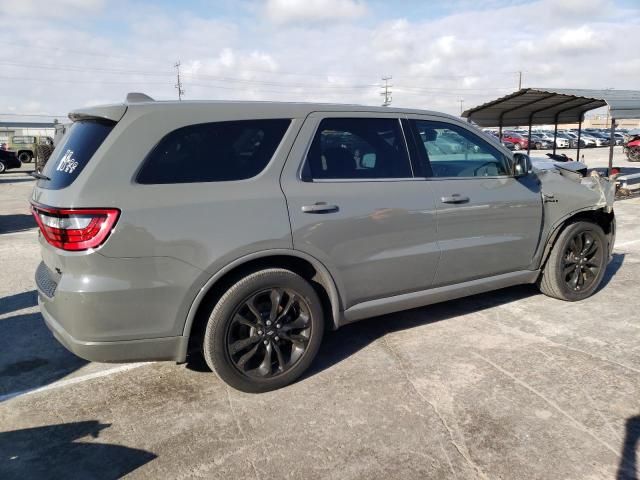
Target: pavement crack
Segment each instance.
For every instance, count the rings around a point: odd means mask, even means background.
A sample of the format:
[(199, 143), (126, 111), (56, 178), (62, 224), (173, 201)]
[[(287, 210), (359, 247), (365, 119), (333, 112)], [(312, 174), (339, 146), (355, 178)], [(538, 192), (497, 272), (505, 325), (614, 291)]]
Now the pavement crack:
[[(236, 424), (238, 430), (241, 436), (246, 443), (249, 439), (241, 425), (232, 402), (230, 391), (230, 387), (225, 384), (225, 390), (228, 404), (233, 418)], [(260, 478), (258, 471), (253, 460), (249, 459), (249, 462), (253, 470), (255, 479), (259, 480)]]
[[(450, 442), (458, 453), (475, 472), (483, 479), (489, 479), (486, 475), (476, 463), (465, 453), (466, 447), (459, 445), (455, 438), (454, 432), (449, 426), (446, 420), (439, 411), (433, 402), (426, 398), (419, 390), (408, 374), (406, 367), (402, 359), (389, 343), (386, 334), (381, 338), (383, 343), (398, 365), (402, 374), (416, 395), (425, 403), (429, 405), (436, 415), (447, 432)], [(455, 476), (450, 457), (446, 455), (450, 467)]]
[(578, 428), (614, 454), (616, 458), (620, 458), (618, 451), (608, 443), (597, 435), (553, 400), (547, 397), (525, 381), (519, 378), (504, 368), (494, 362), (475, 352), (472, 353), (474, 355), (492, 367), (499, 372), (508, 377), (513, 381), (538, 397), (566, 418)]

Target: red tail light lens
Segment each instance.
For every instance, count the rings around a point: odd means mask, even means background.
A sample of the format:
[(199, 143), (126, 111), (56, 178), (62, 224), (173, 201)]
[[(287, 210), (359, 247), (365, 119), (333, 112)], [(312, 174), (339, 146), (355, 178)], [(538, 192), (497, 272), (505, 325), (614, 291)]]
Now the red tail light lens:
[(50, 244), (63, 250), (72, 251), (80, 251), (98, 247), (105, 241), (113, 229), (121, 211), (117, 209), (59, 209), (33, 204), (32, 212), (46, 241)]

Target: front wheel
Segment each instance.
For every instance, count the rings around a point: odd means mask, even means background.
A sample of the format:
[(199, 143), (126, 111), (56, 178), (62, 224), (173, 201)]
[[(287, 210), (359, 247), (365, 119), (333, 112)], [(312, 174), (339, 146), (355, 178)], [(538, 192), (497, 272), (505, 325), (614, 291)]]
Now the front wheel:
[(322, 304), (313, 287), (303, 278), (288, 270), (273, 268), (252, 273), (233, 285), (220, 299), (211, 313), (206, 328), (203, 343), (204, 358), (211, 369), (226, 383), (241, 391), (255, 393), (273, 390), (289, 384), (299, 377), (311, 364), (319, 349), (324, 329)]
[(545, 295), (567, 301), (576, 301), (584, 299), (592, 295), (600, 284), (604, 275), (608, 257), (608, 243), (607, 238), (601, 227), (591, 222), (581, 221), (569, 225), (561, 233), (551, 251), (538, 284), (539, 288)]
[(514, 150), (518, 151), (522, 149), (522, 147), (519, 143), (515, 143), (514, 146)]
[(21, 163), (27, 163), (31, 162), (33, 157), (32, 156), (29, 152), (24, 151), (19, 153), (18, 158), (19, 159)]
[(0, 174), (4, 173), (6, 170), (6, 166), (1, 160), (0, 162)]

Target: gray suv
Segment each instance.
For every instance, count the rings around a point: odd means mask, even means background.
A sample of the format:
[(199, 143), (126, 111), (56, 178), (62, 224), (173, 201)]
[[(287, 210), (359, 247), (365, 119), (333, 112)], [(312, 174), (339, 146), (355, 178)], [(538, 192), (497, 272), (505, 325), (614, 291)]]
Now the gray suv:
[(313, 361), (325, 331), (369, 317), (520, 284), (535, 283), (549, 296), (572, 302), (592, 295), (599, 286), (612, 251), (615, 233), (612, 183), (596, 175), (585, 177), (552, 164), (537, 168), (525, 154), (515, 154), (467, 123), (448, 115), (426, 111), (346, 105), (244, 102), (157, 102), (141, 94), (130, 94), (126, 103), (72, 111), (72, 125), (41, 174), (32, 196), (33, 213), (39, 225), (42, 260), (36, 273), (40, 307), (48, 327), (63, 345), (85, 359), (104, 362), (163, 360), (186, 361), (188, 354), (203, 355), (208, 365), (228, 384), (243, 391), (256, 392), (279, 388), (298, 378)]

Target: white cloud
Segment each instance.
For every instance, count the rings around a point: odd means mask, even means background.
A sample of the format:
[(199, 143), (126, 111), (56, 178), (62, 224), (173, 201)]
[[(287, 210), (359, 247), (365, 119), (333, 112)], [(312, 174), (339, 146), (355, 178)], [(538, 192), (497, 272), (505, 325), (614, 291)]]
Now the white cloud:
[(96, 13), (102, 9), (105, 4), (105, 0), (0, 0), (0, 10), (3, 16), (10, 17), (22, 17), (32, 15), (42, 17), (68, 17), (88, 13)]
[(556, 37), (551, 39), (551, 42), (555, 40), (561, 49), (572, 50), (577, 50), (592, 49), (600, 46), (597, 41), (594, 31), (590, 27), (583, 25), (581, 27), (560, 32), (559, 31)]
[(368, 11), (363, 1), (359, 0), (267, 0), (265, 7), (265, 12), (268, 19), (275, 23), (280, 24), (299, 22), (325, 22), (330, 20), (335, 21), (347, 21), (363, 15)]
[[(219, 14), (219, 10), (193, 12), (182, 8), (170, 11), (154, 5), (116, 2), (101, 10), (96, 0), (93, 10), (87, 10), (80, 21), (32, 14), (22, 22), (6, 22), (0, 32), (2, 87), (0, 91), (0, 114), (14, 107), (20, 113), (63, 113), (92, 102), (121, 102), (128, 91), (142, 91), (158, 99), (176, 99), (174, 61), (181, 60), (186, 99), (243, 99), (380, 104), (380, 76), (393, 75), (393, 104), (458, 113), (461, 97), (468, 108), (516, 89), (518, 71), (524, 71), (524, 86), (592, 88), (637, 88), (640, 65), (633, 41), (640, 26), (640, 15), (618, 6), (600, 12), (593, 2), (572, 4), (573, 0), (541, 0), (529, 4), (494, 3), (490, 10), (473, 10), (479, 2), (469, 2), (468, 8), (457, 8), (454, 14), (437, 18), (414, 18), (397, 5), (398, 18), (385, 18), (375, 12), (375, 3), (309, 0), (305, 3), (274, 1), (232, 16)], [(548, 16), (552, 8), (567, 8), (562, 25)], [(279, 14), (262, 22), (267, 7), (284, 5)], [(345, 21), (324, 21), (330, 13)], [(116, 34), (102, 26), (118, 24)], [(64, 65), (81, 66), (70, 72)], [(617, 54), (611, 58), (610, 47), (614, 46)], [(25, 63), (26, 67), (6, 63)], [(0, 0), (7, 9), (8, 0)], [(81, 0), (50, 0), (60, 2)]]

